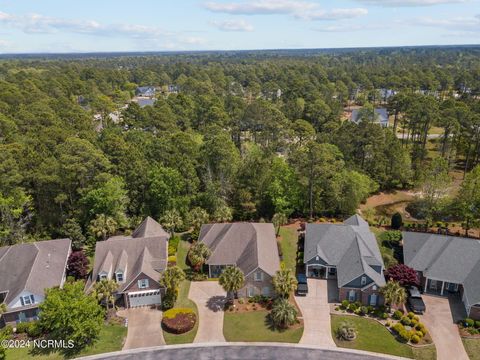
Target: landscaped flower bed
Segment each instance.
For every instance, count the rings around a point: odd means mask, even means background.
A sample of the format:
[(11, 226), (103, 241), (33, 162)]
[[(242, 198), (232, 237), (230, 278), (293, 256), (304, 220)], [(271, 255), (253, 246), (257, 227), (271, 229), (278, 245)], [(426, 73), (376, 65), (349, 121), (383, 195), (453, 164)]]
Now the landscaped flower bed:
[(473, 338), (479, 338), (480, 340), (480, 321), (478, 320), (476, 321), (472, 319), (468, 318), (466, 318), (466, 319), (458, 323), (459, 327), (460, 334), (462, 337)]
[(186, 308), (174, 308), (163, 312), (162, 325), (165, 331), (175, 334), (182, 334), (187, 332), (191, 330), (195, 325), (196, 319), (196, 315), (194, 311), (190, 309)]
[(233, 303), (229, 302), (225, 305), (225, 311), (236, 312), (242, 312), (270, 310), (272, 305), (273, 300), (269, 297), (260, 295), (258, 295), (248, 298), (244, 298), (234, 299)]
[(411, 312), (405, 315), (401, 310), (396, 310), (393, 314), (386, 311), (384, 306), (375, 307), (369, 306), (364, 306), (358, 302), (351, 302), (344, 300), (340, 305), (335, 307), (335, 312), (337, 313), (348, 314), (371, 318), (377, 321), (387, 327), (391, 333), (397, 337), (397, 339), (410, 345), (424, 345), (431, 344), (432, 340), (425, 325), (420, 322), (420, 318), (418, 316)]

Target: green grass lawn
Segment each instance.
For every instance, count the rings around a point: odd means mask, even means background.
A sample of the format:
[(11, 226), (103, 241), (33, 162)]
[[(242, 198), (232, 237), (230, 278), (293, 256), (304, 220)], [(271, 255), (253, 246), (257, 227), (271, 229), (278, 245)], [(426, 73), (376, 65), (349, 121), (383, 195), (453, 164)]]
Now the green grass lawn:
[(333, 335), (335, 341), (338, 347), (355, 349), (381, 353), (410, 358), (415, 357), (410, 346), (398, 342), (395, 338), (384, 326), (373, 320), (351, 316), (342, 316), (332, 315), (331, 319), (332, 333), (333, 334), (343, 320), (354, 324), (357, 331), (357, 338), (353, 341), (340, 341)]
[(480, 339), (462, 339), (465, 349), (470, 359), (471, 360), (480, 360)]
[(281, 227), (279, 233), (281, 238), (280, 243), (283, 255), (283, 262), (285, 263), (286, 267), (292, 269), (295, 273), (296, 267), (296, 258), (298, 235), (296, 229), (291, 227)]
[[(75, 355), (75, 357), (85, 356), (109, 352), (118, 351), (122, 349), (123, 343), (127, 333), (127, 329), (123, 326), (117, 325), (105, 325), (100, 332), (99, 339), (94, 345), (85, 349), (78, 354)], [(6, 351), (6, 360), (22, 360), (26, 359), (43, 360), (60, 360), (65, 358), (60, 354), (55, 352), (47, 355), (33, 355), (29, 353), (29, 349), (23, 348), (25, 349), (10, 349)]]
[[(179, 288), (179, 292), (175, 307), (188, 308), (194, 310), (197, 316), (197, 321), (193, 329), (186, 333), (178, 335), (173, 334), (163, 331), (165, 341), (168, 345), (173, 344), (177, 344), (192, 343), (194, 339), (197, 332), (198, 327), (198, 323), (199, 317), (197, 308), (194, 302), (188, 299), (188, 295), (190, 286), (190, 281), (184, 280), (181, 284)], [(188, 266), (186, 264), (186, 258), (190, 243), (184, 240), (180, 240), (177, 251), (177, 265), (184, 270), (188, 269)]]
[(283, 331), (273, 330), (269, 327), (269, 323), (267, 319), (268, 311), (254, 311), (252, 312), (243, 312), (241, 313), (225, 312), (224, 321), (224, 327), (223, 332), (226, 340), (232, 342), (275, 342), (298, 343), (303, 333), (303, 327), (299, 327), (288, 329)]

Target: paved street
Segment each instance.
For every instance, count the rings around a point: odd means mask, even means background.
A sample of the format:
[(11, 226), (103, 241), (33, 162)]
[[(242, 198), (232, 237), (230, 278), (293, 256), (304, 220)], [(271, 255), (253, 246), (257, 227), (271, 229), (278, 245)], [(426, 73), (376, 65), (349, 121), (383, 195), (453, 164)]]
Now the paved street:
[(219, 360), (223, 359), (234, 360), (298, 360), (368, 360), (397, 359), (406, 360), (403, 358), (379, 354), (372, 354), (359, 351), (344, 349), (332, 349), (310, 348), (297, 345), (277, 344), (264, 344), (250, 345), (239, 343), (225, 345), (219, 344), (215, 344), (192, 346), (188, 345), (184, 346), (169, 346), (152, 349), (146, 349), (142, 351), (133, 351), (90, 356), (80, 359), (87, 360), (155, 360), (159, 359), (166, 360), (184, 360), (189, 359), (212, 360)]
[(197, 304), (199, 316), (199, 327), (194, 342), (196, 343), (219, 342), (226, 342), (223, 333), (224, 306), (226, 299), (226, 294), (222, 287), (215, 281), (203, 281), (201, 282), (191, 282), (189, 293), (188, 297)]
[[(459, 335), (458, 328), (453, 319), (451, 306), (448, 298), (438, 296), (423, 294), (422, 296), (426, 306), (426, 312), (421, 317), (421, 321), (425, 323), (435, 344), (437, 351), (437, 360), (469, 360)], [(457, 304), (452, 301), (452, 305), (454, 312)]]
[(297, 303), (300, 308), (304, 322), (304, 330), (303, 335), (300, 341), (300, 344), (315, 345), (326, 347), (336, 347), (331, 334), (330, 307), (328, 303), (328, 289), (327, 287), (328, 281), (321, 279), (313, 279), (309, 278), (307, 281), (309, 290), (307, 296), (304, 297), (300, 296), (295, 298)]
[(123, 350), (164, 345), (165, 343), (161, 326), (162, 312), (156, 309), (152, 309), (148, 307), (142, 307), (138, 308), (134, 308), (122, 310), (118, 312), (118, 315), (128, 319), (128, 334), (124, 345)]

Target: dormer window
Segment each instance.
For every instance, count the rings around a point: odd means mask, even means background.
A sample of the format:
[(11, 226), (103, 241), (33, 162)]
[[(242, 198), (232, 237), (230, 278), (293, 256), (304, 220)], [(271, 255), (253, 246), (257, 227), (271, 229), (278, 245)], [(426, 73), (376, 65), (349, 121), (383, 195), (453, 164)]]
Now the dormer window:
[(35, 303), (35, 300), (34, 295), (26, 295), (28, 296), (24, 296), (20, 297), (20, 299), (22, 306), (27, 306), (31, 305)]
[(263, 273), (260, 271), (256, 271), (258, 272), (255, 272), (254, 276), (254, 280), (257, 281), (263, 281)]
[(362, 276), (361, 279), (361, 284), (362, 286), (366, 285), (367, 281), (367, 280), (366, 276)]
[(118, 271), (117, 273), (116, 271), (116, 281), (120, 283), (124, 281), (124, 275), (122, 271)]
[(149, 283), (148, 279), (140, 279), (142, 280), (138, 280), (138, 288), (142, 289), (147, 288), (149, 287)]
[(107, 280), (107, 276), (108, 277), (106, 273), (102, 272), (104, 273), (100, 273), (99, 275), (99, 279), (100, 281), (103, 280)]

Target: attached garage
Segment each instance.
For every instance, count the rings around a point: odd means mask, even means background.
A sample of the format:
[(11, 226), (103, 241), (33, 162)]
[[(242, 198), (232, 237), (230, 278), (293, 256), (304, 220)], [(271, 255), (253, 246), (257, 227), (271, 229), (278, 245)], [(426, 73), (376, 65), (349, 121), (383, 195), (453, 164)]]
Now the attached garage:
[(128, 303), (130, 308), (137, 307), (155, 305), (161, 304), (161, 297), (160, 290), (149, 290), (151, 291), (146, 291), (132, 292), (128, 293), (127, 298), (128, 296)]

